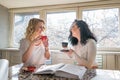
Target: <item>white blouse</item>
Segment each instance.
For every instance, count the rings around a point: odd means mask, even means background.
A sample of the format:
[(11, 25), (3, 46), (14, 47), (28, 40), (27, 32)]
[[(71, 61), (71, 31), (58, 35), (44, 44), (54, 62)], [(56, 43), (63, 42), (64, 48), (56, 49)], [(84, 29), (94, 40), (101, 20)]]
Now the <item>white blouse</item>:
[[(35, 67), (42, 65), (40, 64), (44, 64), (45, 60), (46, 60), (44, 55), (45, 53), (45, 47), (42, 45), (38, 46), (35, 46), (33, 50), (32, 49), (32, 54), (28, 60), (24, 63), (24, 66), (37, 66)], [(23, 55), (28, 48), (30, 43), (27, 39), (22, 39), (20, 42), (20, 51), (21, 57)]]
[(78, 62), (79, 58), (80, 57), (77, 57), (77, 55), (79, 56), (83, 59), (87, 60), (88, 61), (93, 62), (93, 65), (96, 65), (95, 59), (96, 57), (96, 44), (95, 40), (91, 39), (88, 39), (86, 44), (85, 45), (81, 45), (79, 41), (78, 44), (74, 46), (71, 47), (72, 51), (73, 49), (76, 54), (78, 54), (76, 55), (74, 55), (77, 61), (78, 63), (79, 61)]

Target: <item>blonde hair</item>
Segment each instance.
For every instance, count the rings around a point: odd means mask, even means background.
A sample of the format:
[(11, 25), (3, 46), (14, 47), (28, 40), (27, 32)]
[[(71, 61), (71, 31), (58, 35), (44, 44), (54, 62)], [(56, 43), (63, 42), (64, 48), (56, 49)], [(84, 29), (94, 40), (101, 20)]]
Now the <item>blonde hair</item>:
[[(32, 20), (31, 18), (26, 29), (26, 34), (25, 32), (26, 38), (27, 39), (30, 41), (32, 41), (32, 35), (34, 34), (36, 25), (40, 22), (43, 22), (45, 24), (44, 20), (36, 18), (32, 18)], [(44, 28), (45, 30), (45, 27)]]

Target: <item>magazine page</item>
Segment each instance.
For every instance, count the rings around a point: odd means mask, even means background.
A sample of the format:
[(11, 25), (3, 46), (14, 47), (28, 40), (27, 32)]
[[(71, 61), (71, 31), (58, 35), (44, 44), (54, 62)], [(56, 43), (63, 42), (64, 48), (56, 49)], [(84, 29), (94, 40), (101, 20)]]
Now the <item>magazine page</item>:
[(34, 72), (34, 74), (54, 74), (56, 70), (64, 66), (66, 64), (62, 63), (58, 63), (60, 64), (50, 65), (44, 65), (39, 68), (39, 69)]
[(74, 78), (79, 79), (77, 78), (81, 79), (85, 73), (87, 69), (83, 66), (79, 66), (71, 64), (66, 64), (66, 65), (56, 71), (55, 75), (58, 76), (70, 78)]

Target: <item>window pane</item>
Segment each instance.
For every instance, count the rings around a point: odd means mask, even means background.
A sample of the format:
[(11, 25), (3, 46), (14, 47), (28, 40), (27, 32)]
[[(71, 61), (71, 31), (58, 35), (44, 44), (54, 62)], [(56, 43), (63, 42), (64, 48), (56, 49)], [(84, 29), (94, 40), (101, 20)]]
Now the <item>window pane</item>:
[(48, 45), (52, 48), (57, 49), (55, 48), (60, 48), (61, 46), (61, 42), (65, 40), (68, 40), (69, 32), (70, 25), (71, 25), (74, 20), (75, 18), (76, 20), (76, 12), (62, 12), (60, 13), (48, 13), (47, 16), (47, 34), (49, 38), (49, 44), (51, 45)]
[(33, 18), (39, 18), (39, 13), (18, 13), (16, 14), (15, 15), (15, 19), (14, 26), (14, 30), (13, 43), (13, 47), (18, 47), (19, 46), (19, 42), (24, 36), (26, 29), (27, 26), (30, 19)]
[(83, 11), (83, 19), (89, 24), (90, 28), (92, 31), (93, 32), (94, 32), (97, 37), (98, 41), (98, 46), (101, 47), (120, 47), (120, 43), (119, 30), (119, 10), (118, 8), (114, 8), (112, 9), (105, 9), (93, 10)]

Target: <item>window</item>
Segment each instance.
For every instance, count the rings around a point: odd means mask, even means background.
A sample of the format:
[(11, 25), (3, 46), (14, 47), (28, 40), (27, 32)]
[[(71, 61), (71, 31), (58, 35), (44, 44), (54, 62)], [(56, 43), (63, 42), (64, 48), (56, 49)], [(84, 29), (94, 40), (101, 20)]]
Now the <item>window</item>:
[(82, 14), (83, 15), (83, 19), (88, 23), (92, 32), (94, 32), (98, 40), (98, 47), (120, 47), (120, 38), (119, 33), (120, 35), (119, 30), (120, 32), (119, 27), (119, 21), (120, 23), (119, 18), (119, 9), (117, 8), (114, 8), (110, 9), (105, 9), (89, 10), (84, 10)]
[[(103, 46), (104, 47), (106, 48), (104, 50), (109, 48), (111, 49), (116, 48), (116, 49), (120, 47), (120, 35), (119, 37), (120, 31), (120, 24), (119, 18), (120, 20), (119, 10), (120, 8), (115, 8), (110, 5), (110, 6), (102, 8), (102, 6), (96, 6), (96, 8), (94, 9), (91, 8), (95, 6), (83, 7), (82, 6), (75, 8), (73, 8), (68, 11), (64, 9), (63, 11), (63, 9), (58, 12), (53, 12), (54, 8), (52, 11), (52, 9), (40, 11), (41, 12), (41, 16), (45, 21), (46, 19), (46, 27), (47, 25), (46, 32), (47, 33), (49, 40), (49, 45), (51, 49), (57, 49), (61, 48), (61, 42), (65, 40), (68, 40), (69, 30), (70, 27), (72, 23), (76, 18), (81, 19), (81, 18), (86, 21), (89, 25), (90, 28), (92, 32), (94, 32), (98, 40), (97, 45), (99, 48), (100, 50)], [(13, 34), (12, 41), (12, 45), (13, 47), (17, 47), (19, 46), (19, 42), (22, 37), (23, 37), (26, 30), (27, 25), (29, 20), (34, 17), (39, 18), (39, 13), (33, 12), (26, 12), (28, 13), (22, 12), (24, 13), (15, 13), (15, 18)], [(43, 12), (46, 11), (47, 13)], [(78, 14), (80, 15), (75, 15)]]
[(39, 13), (16, 13), (15, 16), (14, 28), (13, 39), (13, 47), (18, 47), (19, 46), (19, 42), (24, 36), (26, 29), (27, 26), (30, 19), (33, 18), (39, 18)]
[(47, 13), (47, 33), (49, 40), (49, 44), (50, 48), (52, 48), (56, 49), (60, 48), (61, 44), (62, 41), (67, 40), (68, 40), (69, 33), (69, 29), (72, 23), (76, 18), (76, 12), (62, 12), (58, 13)]

